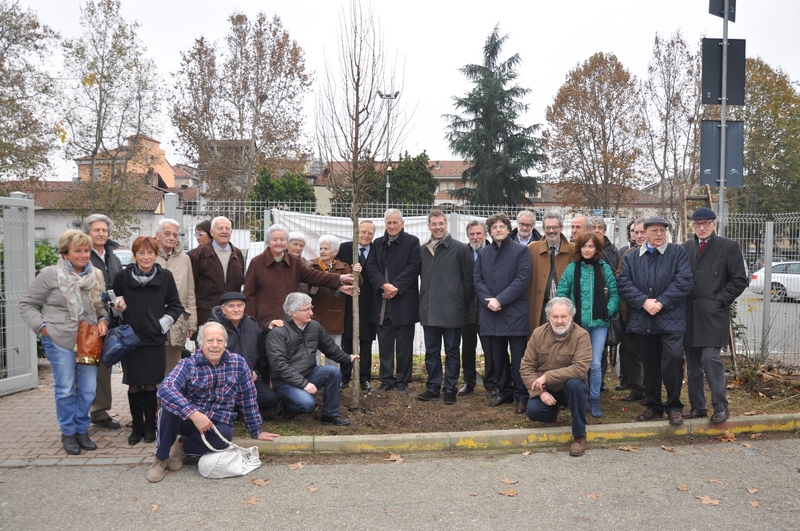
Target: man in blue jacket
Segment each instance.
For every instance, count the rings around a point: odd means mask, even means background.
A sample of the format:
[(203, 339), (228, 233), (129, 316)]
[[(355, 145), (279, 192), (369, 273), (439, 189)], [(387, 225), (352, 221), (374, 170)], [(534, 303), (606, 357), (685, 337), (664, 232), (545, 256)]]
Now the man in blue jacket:
[[(618, 280), (618, 290), (621, 297), (628, 303), (630, 316), (627, 333), (635, 334), (643, 365), (647, 410), (636, 419), (640, 421), (647, 421), (661, 417), (666, 411), (671, 425), (679, 425), (683, 423), (680, 395), (683, 375), (683, 338), (686, 327), (686, 296), (692, 292), (692, 274), (686, 251), (680, 244), (668, 244), (665, 237), (670, 224), (662, 217), (652, 217), (645, 220), (646, 241), (639, 250), (627, 254), (624, 258), (622, 271)], [(667, 401), (661, 401), (661, 389), (662, 381), (667, 393)]]

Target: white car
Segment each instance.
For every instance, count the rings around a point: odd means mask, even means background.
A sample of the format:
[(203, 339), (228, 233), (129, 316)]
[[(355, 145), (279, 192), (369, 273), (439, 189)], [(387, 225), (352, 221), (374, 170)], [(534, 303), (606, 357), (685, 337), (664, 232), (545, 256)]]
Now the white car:
[[(788, 299), (795, 299), (800, 298), (800, 262), (793, 261), (791, 262), (773, 262), (771, 280), (771, 301), (778, 302)], [(750, 291), (760, 295), (764, 295), (764, 283), (765, 269), (761, 268), (752, 275), (749, 287)]]

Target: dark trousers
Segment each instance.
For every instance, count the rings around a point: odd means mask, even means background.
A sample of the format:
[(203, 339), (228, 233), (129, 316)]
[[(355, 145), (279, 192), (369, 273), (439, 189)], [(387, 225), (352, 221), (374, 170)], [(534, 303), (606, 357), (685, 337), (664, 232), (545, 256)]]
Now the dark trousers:
[(631, 335), (625, 334), (622, 341), (620, 351), (620, 356), (621, 362), (626, 369), (627, 383), (630, 390), (643, 393), (645, 389), (644, 385), (643, 368), (642, 361), (639, 352), (636, 336), (632, 334)]
[(533, 421), (549, 423), (555, 422), (558, 416), (561, 404), (565, 404), (570, 408), (572, 416), (572, 437), (582, 437), (586, 435), (587, 386), (583, 380), (576, 378), (569, 378), (566, 383), (564, 388), (558, 391), (550, 391), (557, 403), (552, 406), (548, 406), (537, 396), (528, 401), (526, 413), (528, 418)]
[(726, 379), (724, 367), (720, 358), (720, 347), (687, 347), (685, 351), (687, 364), (687, 380), (690, 405), (692, 409), (707, 409), (704, 385), (704, 375), (708, 380), (714, 412), (728, 411), (728, 402), (726, 394)]
[(490, 342), (488, 337), (479, 335), (479, 324), (475, 323), (466, 324), (462, 329), (461, 360), (463, 371), (464, 383), (470, 386), (475, 387), (477, 380), (477, 371), (476, 366), (477, 358), (476, 354), (478, 338), (480, 338), (481, 345), (484, 353), (485, 363), (485, 375), (483, 378), (483, 383), (484, 387), (491, 387), (496, 386), (496, 378), (494, 367), (492, 360)]
[[(158, 423), (155, 456), (161, 460), (166, 460), (169, 456), (169, 452), (171, 447), (180, 435), (186, 437), (183, 447), (184, 454), (191, 456), (200, 456), (210, 451), (203, 441), (200, 433), (190, 419), (185, 420), (180, 417), (169, 412), (165, 408), (160, 408), (158, 414)], [(212, 429), (205, 433), (206, 440), (216, 449), (225, 449), (228, 445), (220, 439)], [(234, 426), (213, 422), (223, 437), (231, 440)]]
[[(680, 399), (683, 375), (683, 333), (662, 333), (660, 334), (637, 334), (636, 338), (644, 370), (644, 379), (647, 408), (659, 414), (675, 410), (679, 412), (683, 411), (683, 405)], [(662, 381), (667, 397), (666, 401), (661, 401), (661, 391)]]
[[(380, 359), (379, 378), (383, 384), (394, 386), (399, 383), (410, 384), (412, 373), (412, 353), (414, 334), (414, 325), (394, 326), (387, 317), (382, 325), (376, 325)], [(396, 377), (395, 374), (395, 357), (396, 361)]]
[[(360, 355), (360, 383), (369, 382), (371, 378), (372, 348), (373, 339), (359, 341), (360, 346), (358, 354)], [(354, 354), (353, 347), (353, 337), (342, 337), (342, 348), (346, 354)], [(347, 368), (341, 367), (342, 371), (342, 384), (347, 384), (351, 381), (353, 366), (351, 363)]]
[(254, 381), (254, 383), (257, 393), (257, 403), (260, 411), (265, 411), (274, 408), (278, 405), (278, 397), (275, 391), (269, 386), (268, 382), (266, 382), (260, 377)]
[(460, 368), (459, 346), (461, 335), (461, 328), (450, 328), (431, 326), (423, 326), (426, 352), (425, 362), (428, 375), (426, 386), (427, 390), (439, 395), (443, 380), (441, 355), (442, 343), (444, 342), (445, 359), (444, 376), (444, 393), (456, 393)]
[[(518, 402), (528, 402), (529, 394), (520, 376), (520, 363), (523, 357), (527, 344), (527, 338), (523, 336), (489, 336), (493, 361), (497, 376), (498, 398), (513, 398)], [(509, 349), (511, 353), (511, 361), (509, 364)]]

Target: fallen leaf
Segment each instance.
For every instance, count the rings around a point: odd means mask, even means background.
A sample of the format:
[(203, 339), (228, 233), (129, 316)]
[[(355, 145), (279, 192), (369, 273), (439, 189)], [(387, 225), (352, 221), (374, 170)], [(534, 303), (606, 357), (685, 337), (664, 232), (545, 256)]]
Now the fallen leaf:
[(512, 484), (516, 484), (519, 482), (515, 480), (511, 480), (511, 479), (507, 477), (500, 481), (502, 482), (502, 483), (511, 485)]
[(660, 448), (668, 452), (674, 453), (675, 452), (675, 448), (674, 447), (670, 447), (663, 445)]
[(523, 456), (527, 456), (531, 454), (533, 452), (529, 451), (526, 451), (522, 453)]
[(718, 484), (722, 485), (724, 480), (712, 478), (707, 481), (710, 483)]
[(153, 512), (157, 511), (159, 507), (158, 506), (157, 504), (152, 504), (151, 507), (151, 512)]
[(451, 515), (455, 513), (452, 511), (449, 512), (450, 516)]
[(684, 492), (688, 491), (688, 486), (686, 485), (678, 485), (677, 488), (680, 491)]
[(139, 499), (139, 497), (135, 496), (131, 499), (134, 501), (138, 501)]
[(389, 514), (390, 510), (389, 512), (389, 509), (386, 509), (384, 510), (385, 514)]
[(745, 416), (752, 416), (757, 415), (757, 411), (749, 411), (742, 414)]
[(591, 493), (589, 494), (587, 494), (587, 498), (592, 500), (596, 500), (598, 496), (596, 495), (598, 494)]
[(758, 396), (762, 398), (764, 398), (767, 396), (764, 393), (758, 392)]
[(744, 442), (742, 442), (741, 445), (742, 447), (749, 448), (753, 448), (753, 447), (750, 443)]
[(748, 502), (750, 506), (757, 507), (761, 506), (760, 505), (758, 501), (752, 500)]
[(729, 430), (725, 430), (722, 435), (716, 437), (722, 442), (725, 443), (732, 442), (736, 442), (735, 434)]
[(754, 440), (757, 440), (762, 438), (764, 434), (760, 433), (752, 433), (754, 434), (750, 434), (749, 437)]
[(747, 490), (750, 494), (754, 494), (758, 492), (760, 490), (754, 487), (748, 487)]
[(308, 463), (304, 462), (298, 462), (293, 464), (287, 465), (290, 470), (292, 471), (300, 469), (304, 467)]
[(641, 449), (641, 447), (637, 447), (630, 445), (624, 445), (617, 448), (621, 451), (635, 452)]
[(250, 483), (259, 486), (265, 486), (269, 484), (269, 480), (263, 479), (253, 479)]
[(474, 492), (470, 492), (469, 495), (470, 496), (478, 496), (478, 493)]
[(243, 503), (243, 506), (253, 505), (254, 507), (261, 500), (255, 496), (251, 496), (250, 498)]
[(385, 459), (385, 461), (399, 463), (403, 462), (404, 459), (398, 454), (390, 453), (389, 458)]
[(508, 489), (499, 493), (500, 494), (509, 497), (516, 497), (518, 493), (514, 490), (509, 488)]
[(315, 487), (312, 483), (312, 485), (308, 487), (308, 491), (312, 493), (315, 492), (316, 492), (320, 489), (317, 487)]
[(719, 505), (720, 501), (721, 500), (717, 500), (713, 499), (709, 496), (696, 496), (696, 498), (701, 500), (701, 504), (706, 505), (712, 505), (714, 506)]

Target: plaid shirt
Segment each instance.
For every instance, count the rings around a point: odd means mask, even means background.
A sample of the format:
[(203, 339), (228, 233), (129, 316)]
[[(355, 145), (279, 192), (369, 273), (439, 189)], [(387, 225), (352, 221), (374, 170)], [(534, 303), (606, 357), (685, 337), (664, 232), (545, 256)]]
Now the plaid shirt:
[(239, 355), (226, 350), (215, 368), (199, 351), (188, 358), (182, 359), (175, 368), (163, 381), (158, 393), (162, 407), (185, 420), (196, 411), (202, 412), (213, 421), (232, 426), (237, 414), (234, 410), (235, 405), (242, 412), (247, 426), (254, 439), (262, 432), (262, 418), (257, 407), (255, 387), (252, 380), (252, 374), (245, 360)]

